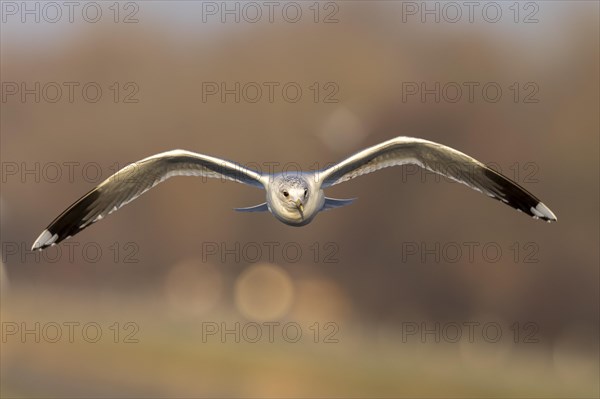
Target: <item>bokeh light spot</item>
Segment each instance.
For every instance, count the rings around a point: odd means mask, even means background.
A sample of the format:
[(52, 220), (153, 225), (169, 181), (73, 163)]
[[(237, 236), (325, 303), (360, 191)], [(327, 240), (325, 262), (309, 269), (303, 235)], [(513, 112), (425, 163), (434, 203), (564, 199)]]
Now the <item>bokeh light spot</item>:
[(281, 267), (273, 264), (258, 264), (250, 267), (239, 276), (235, 285), (235, 301), (237, 308), (243, 315), (249, 319), (262, 320), (271, 320), (283, 317), (288, 311), (294, 299), (294, 294), (293, 285), (288, 273), (284, 271)]

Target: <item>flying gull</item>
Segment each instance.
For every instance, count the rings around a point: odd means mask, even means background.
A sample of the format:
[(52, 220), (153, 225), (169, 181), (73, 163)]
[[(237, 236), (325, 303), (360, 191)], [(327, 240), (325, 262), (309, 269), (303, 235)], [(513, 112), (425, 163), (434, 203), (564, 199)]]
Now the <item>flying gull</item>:
[(74, 235), (135, 199), (159, 183), (173, 176), (195, 176), (226, 179), (265, 189), (266, 193), (266, 202), (252, 207), (235, 209), (242, 212), (271, 212), (279, 221), (292, 226), (302, 226), (310, 223), (319, 212), (351, 204), (354, 199), (337, 199), (325, 197), (324, 189), (357, 177), (388, 167), (409, 164), (416, 165), (464, 184), (535, 218), (550, 222), (558, 220), (553, 212), (537, 198), (514, 182), (471, 157), (449, 147), (422, 139), (407, 137), (398, 137), (363, 150), (332, 166), (319, 171), (309, 172), (264, 174), (229, 161), (184, 150), (174, 150), (157, 154), (124, 167), (78, 200), (55, 219), (40, 235), (32, 246), (32, 250), (41, 249), (54, 245)]

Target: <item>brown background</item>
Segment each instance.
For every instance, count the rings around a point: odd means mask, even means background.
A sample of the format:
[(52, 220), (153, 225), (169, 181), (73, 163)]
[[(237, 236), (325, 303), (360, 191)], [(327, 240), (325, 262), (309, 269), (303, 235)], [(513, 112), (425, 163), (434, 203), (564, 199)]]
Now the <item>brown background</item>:
[[(77, 13), (75, 22), (37, 23), (8, 16), (1, 30), (1, 78), (4, 83), (96, 82), (104, 91), (97, 104), (84, 100), (76, 89), (74, 102), (8, 96), (1, 104), (2, 209), (2, 323), (7, 323), (98, 322), (105, 336), (99, 343), (35, 342), (32, 336), (4, 336), (1, 354), (2, 396), (126, 397), (403, 396), (598, 396), (598, 128), (598, 5), (594, 2), (539, 2), (538, 23), (514, 23), (507, 3), (501, 3), (504, 15), (500, 23), (488, 23), (476, 12), (475, 22), (439, 23), (410, 16), (404, 23), (401, 2), (338, 2), (337, 23), (315, 23), (308, 3), (302, 3), (303, 16), (299, 23), (288, 23), (276, 13), (274, 23), (221, 22), (211, 15), (204, 24), (200, 2), (138, 2), (137, 23), (114, 23), (106, 1), (100, 23), (85, 23)], [(249, 164), (296, 162), (305, 169), (334, 162), (362, 148), (401, 134), (445, 143), (499, 168), (542, 199), (560, 219), (552, 225), (533, 220), (460, 185), (409, 169), (391, 168), (330, 189), (329, 196), (359, 199), (351, 206), (319, 215), (312, 224), (300, 229), (285, 226), (266, 214), (237, 214), (231, 209), (263, 202), (262, 192), (233, 183), (186, 178), (172, 179), (71, 240), (75, 258), (69, 259), (64, 245), (38, 258), (26, 251), (48, 222), (95, 184), (93, 168), (83, 177), (83, 165), (100, 166), (103, 179), (120, 166), (161, 151), (182, 148)], [(219, 338), (202, 342), (202, 323), (266, 321), (299, 322), (305, 335), (301, 342), (221, 342)], [(202, 100), (202, 82), (296, 82), (304, 89), (301, 100), (292, 104), (276, 94), (274, 102)], [(401, 340), (406, 323), (468, 323), (499, 322), (504, 335), (499, 342), (434, 343), (432, 338)], [(455, 103), (402, 96), (405, 83), (496, 82), (504, 91), (499, 102), (463, 99)], [(230, 248), (258, 245), (264, 250), (258, 262), (202, 255), (210, 242)], [(139, 327), (137, 344), (112, 343), (110, 324), (132, 321)], [(335, 322), (339, 343), (312, 343), (312, 323)], [(405, 253), (408, 246), (464, 249), (454, 263), (452, 251), (438, 260)], [(535, 322), (537, 343), (513, 343), (512, 323)], [(337, 104), (313, 100), (309, 85), (335, 82)], [(514, 102), (509, 86), (535, 82), (537, 103)], [(114, 102), (109, 85), (135, 83), (137, 103)], [(294, 264), (278, 250), (270, 260), (264, 243), (300, 246), (303, 256)], [(76, 161), (71, 182), (64, 167), (55, 182), (48, 167)], [(486, 244), (502, 248), (498, 262), (488, 262), (480, 249)], [(96, 263), (81, 251), (84, 245), (103, 250)], [(21, 172), (39, 163), (41, 178)], [(474, 259), (469, 259), (465, 244), (477, 242)], [(520, 250), (516, 263), (510, 246), (516, 243)], [(524, 262), (533, 247), (535, 263)], [(326, 262), (330, 249), (337, 263)], [(315, 263), (314, 244), (321, 248)]]

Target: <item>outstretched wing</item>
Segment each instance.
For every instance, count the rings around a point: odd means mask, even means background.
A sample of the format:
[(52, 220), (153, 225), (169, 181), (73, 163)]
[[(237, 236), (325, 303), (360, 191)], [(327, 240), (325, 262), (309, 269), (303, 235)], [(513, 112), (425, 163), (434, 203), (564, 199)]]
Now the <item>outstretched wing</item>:
[(263, 188), (266, 181), (261, 174), (231, 162), (217, 158), (182, 150), (174, 150), (155, 155), (129, 165), (123, 168), (86, 194), (73, 204), (53, 221), (40, 235), (32, 246), (32, 250), (41, 249), (59, 242), (76, 234), (90, 225), (135, 199), (159, 183), (173, 176), (197, 176), (211, 178), (220, 178), (239, 182)]
[(471, 157), (465, 154), (446, 146), (426, 140), (408, 137), (398, 137), (359, 152), (335, 165), (319, 172), (318, 179), (322, 181), (322, 187), (328, 187), (383, 168), (407, 164), (414, 164), (450, 178), (505, 203), (518, 210), (522, 211), (535, 218), (540, 218), (549, 222), (557, 220), (553, 212), (534, 196), (514, 182)]

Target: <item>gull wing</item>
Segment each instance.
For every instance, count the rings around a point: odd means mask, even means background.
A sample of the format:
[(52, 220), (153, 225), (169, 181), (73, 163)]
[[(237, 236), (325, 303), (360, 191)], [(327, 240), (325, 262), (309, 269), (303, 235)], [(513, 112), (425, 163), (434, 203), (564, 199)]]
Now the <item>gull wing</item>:
[(173, 176), (194, 176), (225, 179), (263, 188), (268, 179), (258, 172), (241, 166), (232, 162), (209, 156), (183, 150), (173, 150), (152, 156), (128, 165), (114, 174), (82, 197), (56, 218), (40, 235), (32, 246), (32, 250), (41, 249), (58, 243), (67, 238), (71, 237), (95, 222), (100, 220), (138, 197), (158, 184)]
[(481, 192), (535, 218), (540, 218), (549, 222), (558, 220), (552, 211), (533, 195), (513, 181), (488, 167), (468, 155), (446, 146), (426, 140), (408, 137), (397, 137), (359, 152), (331, 167), (319, 172), (317, 177), (322, 183), (323, 188), (329, 187), (341, 183), (359, 176), (374, 172), (383, 168), (408, 164), (414, 164), (466, 185), (473, 189)]

